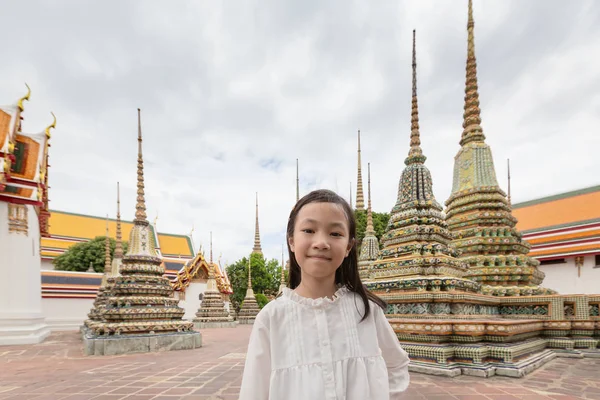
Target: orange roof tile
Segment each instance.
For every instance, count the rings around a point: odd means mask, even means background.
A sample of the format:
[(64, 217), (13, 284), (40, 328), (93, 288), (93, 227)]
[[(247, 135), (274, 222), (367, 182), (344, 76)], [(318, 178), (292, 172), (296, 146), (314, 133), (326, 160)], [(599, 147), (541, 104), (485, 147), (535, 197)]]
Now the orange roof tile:
[(513, 205), (513, 214), (518, 220), (517, 229), (523, 232), (556, 226), (565, 225), (580, 222), (600, 219), (600, 185), (588, 188), (525, 202)]

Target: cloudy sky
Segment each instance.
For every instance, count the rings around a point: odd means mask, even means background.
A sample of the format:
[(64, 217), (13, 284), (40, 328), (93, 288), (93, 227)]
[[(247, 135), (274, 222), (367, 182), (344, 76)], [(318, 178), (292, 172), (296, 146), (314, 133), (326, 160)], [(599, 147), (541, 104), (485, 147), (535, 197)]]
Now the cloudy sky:
[[(24, 81), (32, 87), (31, 101), (26, 103), (24, 131), (40, 131), (50, 123), (50, 110), (58, 116), (58, 128), (52, 135), (50, 182), (51, 209), (102, 216), (115, 213), (116, 182), (121, 181), (123, 218), (133, 219), (135, 200), (137, 107), (142, 109), (148, 219), (158, 218), (158, 231), (185, 234), (195, 227), (195, 245), (206, 244), (212, 229), (215, 252), (230, 262), (249, 253), (253, 243), (255, 191), (259, 193), (261, 233), (264, 253), (270, 258), (280, 258), (287, 216), (295, 200), (295, 158), (300, 158), (300, 194), (316, 188), (330, 188), (347, 197), (356, 180), (356, 131), (361, 128), (363, 164), (372, 163), (373, 209), (388, 212), (395, 203), (398, 181), (408, 149), (410, 126), (411, 52), (412, 28), (417, 30), (418, 83), (422, 146), (432, 173), (436, 198), (443, 203), (450, 194), (453, 158), (459, 149), (465, 77), (467, 0), (394, 1), (374, 2), (364, 0), (290, 1), (268, 0), (240, 1), (44, 1), (14, 1), (4, 4), (0, 18), (3, 40), (0, 87), (1, 103), (11, 103), (24, 94)], [(511, 158), (513, 202), (517, 202), (600, 184), (600, 2), (593, 0), (474, 0), (475, 34), (483, 128), (493, 152), (500, 185), (506, 190), (506, 159)]]

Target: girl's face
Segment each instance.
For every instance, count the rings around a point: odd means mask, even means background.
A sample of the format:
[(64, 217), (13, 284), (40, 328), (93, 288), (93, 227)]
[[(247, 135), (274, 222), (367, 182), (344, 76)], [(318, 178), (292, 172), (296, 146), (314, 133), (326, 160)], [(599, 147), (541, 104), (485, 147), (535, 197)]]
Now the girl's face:
[(307, 275), (318, 280), (335, 279), (335, 272), (348, 255), (354, 241), (349, 238), (349, 230), (347, 218), (341, 206), (333, 203), (318, 202), (306, 204), (297, 214), (293, 235), (289, 240), (290, 249), (294, 254), (303, 276)]

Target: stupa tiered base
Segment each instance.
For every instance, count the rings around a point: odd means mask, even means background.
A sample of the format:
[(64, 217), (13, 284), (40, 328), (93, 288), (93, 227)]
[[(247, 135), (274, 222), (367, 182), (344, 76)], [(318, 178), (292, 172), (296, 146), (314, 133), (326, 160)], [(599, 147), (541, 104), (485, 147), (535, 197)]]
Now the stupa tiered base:
[(409, 367), (411, 371), (436, 375), (454, 376), (463, 374), (485, 377), (500, 375), (512, 377), (521, 377), (556, 357), (600, 357), (600, 295), (563, 295), (502, 297), (471, 293), (437, 291), (415, 292), (375, 292), (388, 303), (388, 318), (403, 348), (409, 353), (411, 362)]
[(247, 294), (243, 301), (242, 306), (238, 315), (238, 322), (241, 324), (253, 324), (258, 313), (259, 313), (260, 309), (257, 302), (251, 289), (248, 289)]
[(193, 318), (194, 328), (198, 329), (211, 328), (233, 328), (237, 326), (237, 322), (231, 317), (225, 308), (221, 295), (215, 291), (207, 291), (205, 293), (199, 310), (196, 314), (196, 318)]
[(83, 338), (85, 355), (115, 355), (137, 353), (156, 352), (178, 350), (186, 350), (198, 348), (202, 346), (202, 337), (200, 333), (195, 331), (175, 332), (156, 334), (141, 334), (104, 336), (90, 335), (88, 331)]

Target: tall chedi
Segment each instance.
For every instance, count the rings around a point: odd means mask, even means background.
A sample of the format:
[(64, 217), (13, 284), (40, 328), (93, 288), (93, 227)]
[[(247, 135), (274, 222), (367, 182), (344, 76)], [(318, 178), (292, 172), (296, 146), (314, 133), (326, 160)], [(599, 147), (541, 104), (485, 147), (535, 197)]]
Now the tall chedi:
[(359, 274), (362, 281), (369, 279), (370, 267), (377, 258), (379, 254), (379, 244), (373, 224), (371, 197), (370, 163), (368, 163), (368, 196), (367, 219), (367, 223), (364, 237), (361, 244), (361, 248), (358, 262)]
[(474, 39), (474, 26), (472, 0), (468, 2), (468, 47), (466, 67), (466, 80), (463, 128), (459, 151), (455, 158), (452, 192), (446, 203), (446, 215), (448, 224), (455, 237), (451, 245), (462, 252), (461, 259), (469, 265), (469, 278), (483, 284), (483, 293), (501, 296), (508, 295), (534, 295), (555, 293), (554, 291), (539, 287), (545, 275), (537, 267), (540, 262), (528, 256), (530, 245), (525, 241), (515, 227), (517, 220), (511, 215), (511, 208), (505, 192), (498, 186), (491, 150), (485, 142), (485, 137), (481, 124)]
[(216, 274), (215, 275), (216, 268), (219, 268), (217, 264), (213, 263), (212, 232), (210, 232), (210, 255), (209, 262), (207, 266), (208, 274), (207, 286), (203, 296), (201, 304), (194, 320), (194, 327), (199, 329), (208, 328), (220, 328), (235, 327), (236, 323), (230, 315), (226, 308), (222, 297), (217, 287)]
[(247, 291), (244, 299), (241, 306), (238, 316), (238, 322), (241, 324), (253, 324), (255, 319), (257, 315), (260, 310), (257, 302), (252, 288), (251, 275), (251, 255), (248, 259), (248, 282)]
[(258, 195), (256, 192), (256, 203), (255, 208), (256, 206), (255, 215), (255, 231), (254, 244), (252, 252), (252, 254), (258, 254), (262, 255), (263, 253), (262, 252), (260, 238), (259, 224), (258, 213)]
[(466, 273), (466, 266), (455, 257), (455, 252), (449, 248), (451, 237), (442, 213), (442, 207), (433, 196), (431, 175), (424, 163), (426, 159), (420, 146), (420, 138), (417, 93), (415, 31), (413, 32), (412, 85), (412, 99), (410, 148), (399, 183), (397, 201), (391, 212), (389, 223), (382, 238), (384, 246), (377, 261), (372, 264), (370, 277), (373, 281), (368, 285), (372, 290), (401, 291), (421, 291), (460, 290), (477, 292), (479, 285), (463, 277)]
[(193, 322), (181, 320), (185, 311), (177, 305), (178, 300), (173, 297), (173, 289), (168, 278), (164, 277), (165, 270), (157, 251), (146, 214), (143, 167), (141, 117), (138, 108), (138, 149), (137, 172), (137, 199), (135, 217), (130, 235), (128, 251), (123, 259), (119, 276), (114, 278), (114, 284), (111, 289), (111, 296), (108, 300), (104, 309), (100, 311), (103, 321), (92, 325), (84, 338), (85, 354), (110, 355), (137, 352), (150, 352), (164, 350), (190, 349), (202, 346), (200, 333), (193, 331)]
[(358, 129), (358, 154), (357, 161), (358, 159), (357, 170), (357, 191), (355, 203), (355, 210), (365, 210), (364, 203), (364, 196), (362, 180), (361, 154), (360, 131)]

